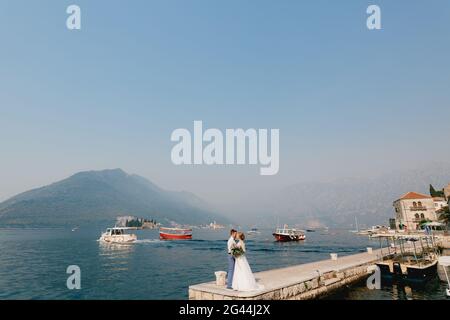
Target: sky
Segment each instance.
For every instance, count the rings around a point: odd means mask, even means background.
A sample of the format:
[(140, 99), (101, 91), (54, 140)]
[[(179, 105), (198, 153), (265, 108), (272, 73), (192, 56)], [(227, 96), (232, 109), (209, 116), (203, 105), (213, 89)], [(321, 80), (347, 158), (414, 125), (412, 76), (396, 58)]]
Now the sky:
[[(250, 0), (211, 1), (207, 0), (49, 1), (0, 0), (0, 201), (21, 192), (57, 181), (79, 171), (117, 168), (146, 177), (163, 188), (190, 191), (220, 207), (250, 194), (304, 181), (325, 180), (346, 177), (367, 176), (449, 158), (450, 149), (437, 142), (450, 136), (450, 2), (446, 0), (420, 1), (398, 1)], [(193, 130), (193, 120), (202, 120), (205, 128), (276, 128), (280, 130), (280, 170), (276, 176), (259, 176), (259, 166), (175, 166), (171, 161), (171, 133), (178, 128)], [(66, 27), (66, 8), (72, 4), (80, 5), (82, 15), (82, 30), (69, 31)], [(381, 7), (382, 30), (368, 30), (366, 9), (372, 3)]]

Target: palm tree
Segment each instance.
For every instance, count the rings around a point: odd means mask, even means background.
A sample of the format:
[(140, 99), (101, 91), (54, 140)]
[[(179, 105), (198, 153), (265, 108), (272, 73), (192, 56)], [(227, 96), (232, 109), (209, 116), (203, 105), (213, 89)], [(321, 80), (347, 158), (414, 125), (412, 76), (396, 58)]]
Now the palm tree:
[(447, 225), (449, 224), (450, 218), (450, 211), (449, 206), (447, 206), (443, 208), (437, 211), (437, 212), (439, 215), (439, 220), (440, 220)]

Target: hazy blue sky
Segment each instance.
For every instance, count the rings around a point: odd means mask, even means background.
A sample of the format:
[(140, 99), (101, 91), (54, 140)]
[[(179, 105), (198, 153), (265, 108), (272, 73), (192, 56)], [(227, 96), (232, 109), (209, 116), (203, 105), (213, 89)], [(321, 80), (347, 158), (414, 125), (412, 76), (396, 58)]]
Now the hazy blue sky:
[[(82, 170), (122, 167), (126, 171), (145, 176), (165, 188), (190, 190), (218, 205), (244, 195), (249, 191), (288, 185), (299, 181), (368, 175), (450, 157), (450, 148), (429, 140), (450, 137), (450, 4), (449, 0), (415, 1), (316, 1), (212, 0), (108, 1), (46, 1), (0, 0), (0, 200), (30, 188), (50, 183)], [(170, 161), (170, 133), (177, 128), (192, 128), (193, 120), (203, 120), (205, 127), (228, 128), (280, 128), (280, 172), (276, 177), (259, 176), (259, 166), (227, 167), (176, 167)], [(369, 4), (381, 5), (383, 31), (369, 31), (366, 27), (366, 9)], [(82, 9), (82, 31), (66, 30), (66, 6), (77, 3)]]

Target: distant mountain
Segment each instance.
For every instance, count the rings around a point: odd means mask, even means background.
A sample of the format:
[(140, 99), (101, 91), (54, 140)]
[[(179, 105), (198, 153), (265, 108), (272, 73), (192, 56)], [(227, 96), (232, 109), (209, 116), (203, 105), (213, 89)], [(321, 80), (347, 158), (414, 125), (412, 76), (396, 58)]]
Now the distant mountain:
[(304, 226), (319, 226), (324, 225), (354, 228), (356, 216), (360, 225), (388, 224), (388, 220), (394, 216), (392, 202), (408, 191), (414, 191), (429, 194), (429, 185), (433, 184), (436, 189), (440, 189), (450, 183), (450, 164), (437, 163), (418, 169), (387, 173), (374, 178), (354, 178), (340, 179), (327, 182), (306, 182), (293, 185), (278, 191), (270, 195), (261, 196), (262, 201), (259, 208), (254, 209), (258, 214), (258, 220), (250, 215), (252, 221), (267, 221), (273, 224), (277, 219), (281, 223), (298, 224)]
[(63, 180), (44, 187), (25, 192), (7, 200), (0, 204), (0, 226), (67, 226), (102, 223), (106, 222), (113, 223), (118, 215), (131, 215), (144, 218), (154, 219), (166, 225), (171, 221), (184, 224), (193, 224), (208, 223), (214, 220), (225, 222), (230, 222), (226, 219), (214, 213), (205, 202), (189, 192), (177, 192), (163, 190), (148, 180), (137, 175), (130, 175), (119, 169), (112, 170), (81, 172)]

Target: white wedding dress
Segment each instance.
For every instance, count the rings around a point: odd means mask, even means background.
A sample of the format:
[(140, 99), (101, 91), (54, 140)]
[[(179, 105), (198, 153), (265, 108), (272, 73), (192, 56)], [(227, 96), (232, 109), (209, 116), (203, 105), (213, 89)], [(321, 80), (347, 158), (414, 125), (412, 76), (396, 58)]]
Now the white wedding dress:
[[(245, 254), (240, 256), (235, 259), (235, 264), (232, 285), (233, 290), (242, 291), (250, 291), (261, 290), (264, 286), (257, 284), (255, 278), (249, 265)], [(241, 248), (245, 251), (245, 243), (241, 241), (236, 245)]]

